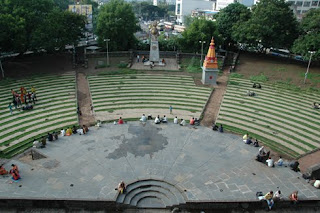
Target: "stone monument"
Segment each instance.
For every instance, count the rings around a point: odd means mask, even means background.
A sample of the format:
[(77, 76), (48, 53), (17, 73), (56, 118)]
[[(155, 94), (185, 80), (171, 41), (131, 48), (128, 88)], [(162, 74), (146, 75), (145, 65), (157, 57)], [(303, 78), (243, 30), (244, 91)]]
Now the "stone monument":
[(150, 50), (149, 61), (154, 63), (158, 63), (160, 62), (159, 49), (158, 38), (159, 32), (157, 28), (157, 21), (155, 21), (151, 24), (150, 29), (151, 39), (150, 46)]
[(212, 38), (208, 52), (203, 63), (202, 70), (202, 83), (205, 84), (215, 85), (217, 84), (216, 81), (218, 74), (219, 71), (218, 66), (217, 58), (215, 52), (215, 48), (214, 39)]

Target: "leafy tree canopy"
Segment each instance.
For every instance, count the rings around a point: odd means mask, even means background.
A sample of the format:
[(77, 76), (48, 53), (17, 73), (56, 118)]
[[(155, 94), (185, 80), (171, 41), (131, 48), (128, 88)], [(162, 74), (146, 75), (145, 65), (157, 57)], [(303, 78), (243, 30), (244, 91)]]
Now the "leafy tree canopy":
[(265, 47), (288, 48), (292, 45), (294, 41), (298, 36), (298, 23), (294, 15), (292, 10), (289, 8), (289, 4), (282, 0), (262, 0), (253, 7), (252, 12), (252, 16), (248, 21), (239, 23), (237, 26), (233, 26), (233, 30), (232, 39), (238, 42), (256, 45), (259, 44), (263, 45)]
[[(56, 5), (57, 1), (49, 0), (0, 0), (0, 52), (17, 52), (22, 53), (28, 50), (37, 51), (42, 49), (51, 50), (59, 48), (68, 44), (77, 42), (79, 39), (84, 26), (83, 17), (72, 13), (73, 18), (70, 18), (71, 14), (65, 11), (63, 11)], [(56, 43), (59, 46), (52, 47)], [(75, 28), (78, 32), (74, 32)]]
[(217, 21), (219, 33), (221, 34), (224, 40), (224, 44), (227, 45), (230, 43), (234, 43), (234, 41), (232, 37), (233, 26), (235, 26), (242, 22), (248, 21), (251, 15), (250, 11), (247, 7), (242, 4), (238, 3), (233, 3), (231, 4), (230, 4), (219, 12), (218, 14)]
[(301, 26), (303, 33), (299, 38), (295, 41), (292, 49), (295, 53), (303, 55), (305, 59), (309, 58), (310, 53), (307, 52), (310, 51), (315, 51), (317, 52), (313, 55), (313, 59), (318, 60), (320, 59), (320, 8), (316, 9), (312, 9), (307, 12), (301, 22)]
[(104, 39), (110, 39), (109, 46), (111, 50), (126, 50), (133, 47), (135, 43), (135, 39), (134, 34), (139, 28), (137, 24), (138, 22), (136, 18), (131, 5), (122, 0), (112, 0), (101, 7), (99, 13), (97, 23), (97, 34), (99, 37), (99, 42), (101, 45), (105, 44)]
[(221, 44), (221, 40), (218, 33), (216, 22), (204, 19), (205, 18), (201, 18), (199, 19), (195, 19), (190, 25), (182, 34), (182, 38), (178, 39), (181, 47), (183, 51), (194, 52), (202, 51), (201, 50), (201, 45), (198, 41), (206, 41), (205, 49), (207, 49), (210, 43), (211, 38), (214, 37), (216, 46), (218, 45), (216, 44)]

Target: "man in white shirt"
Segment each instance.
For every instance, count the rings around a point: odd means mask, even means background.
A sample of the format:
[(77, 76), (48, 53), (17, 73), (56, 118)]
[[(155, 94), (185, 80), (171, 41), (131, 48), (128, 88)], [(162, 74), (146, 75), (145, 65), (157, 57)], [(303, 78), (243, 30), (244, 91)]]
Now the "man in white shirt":
[(274, 163), (273, 158), (272, 160), (270, 156), (268, 160), (266, 160), (266, 162), (269, 168), (270, 167), (274, 167)]
[(65, 130), (63, 129), (61, 129), (61, 135), (62, 137), (65, 136)]
[(277, 165), (280, 166), (284, 165), (283, 164), (283, 160), (281, 156), (279, 156), (279, 160), (277, 161)]
[(162, 120), (162, 123), (167, 123), (167, 118), (165, 114)]
[(319, 189), (320, 187), (320, 180), (315, 180), (314, 184), (313, 185), (314, 187)]
[(174, 124), (178, 124), (178, 120), (177, 115), (174, 119)]
[(185, 126), (186, 124), (185, 120), (183, 119), (181, 119), (180, 126)]
[(146, 116), (144, 115), (146, 114), (143, 114), (140, 120), (142, 122), (146, 122), (147, 120)]
[(156, 123), (154, 124), (160, 124), (160, 120), (159, 117), (156, 117), (154, 122)]

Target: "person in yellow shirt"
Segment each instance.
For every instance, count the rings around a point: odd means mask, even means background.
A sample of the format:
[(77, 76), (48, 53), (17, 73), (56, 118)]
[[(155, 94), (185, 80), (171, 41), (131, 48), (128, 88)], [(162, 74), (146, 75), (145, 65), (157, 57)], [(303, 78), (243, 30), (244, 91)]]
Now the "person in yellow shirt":
[(243, 141), (246, 142), (246, 141), (249, 137), (249, 134), (247, 132), (243, 137)]
[(266, 202), (267, 200), (267, 202), (269, 209), (270, 210), (271, 210), (274, 204), (273, 197), (273, 191), (268, 192), (265, 196), (264, 195)]
[(31, 87), (31, 92), (35, 94), (36, 92), (36, 88), (35, 90), (34, 86)]

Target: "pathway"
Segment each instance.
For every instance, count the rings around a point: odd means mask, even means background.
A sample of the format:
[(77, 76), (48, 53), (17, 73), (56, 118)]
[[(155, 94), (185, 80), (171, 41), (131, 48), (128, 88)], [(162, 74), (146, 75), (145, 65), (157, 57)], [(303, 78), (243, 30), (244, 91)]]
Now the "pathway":
[(165, 66), (156, 66), (151, 69), (150, 68), (150, 66), (146, 66), (141, 62), (137, 63), (135, 59), (131, 67), (132, 69), (141, 70), (146, 70), (150, 71), (150, 70), (154, 70), (158, 71), (163, 70), (178, 71), (179, 69), (179, 65), (177, 63), (175, 58), (165, 58), (166, 64)]
[(78, 72), (77, 75), (77, 92), (78, 106), (79, 106), (82, 113), (82, 116), (79, 117), (79, 124), (81, 125), (85, 124), (86, 125), (94, 124), (95, 123), (95, 119), (93, 114), (91, 111), (90, 104), (92, 104), (91, 99), (91, 95), (90, 93), (88, 81), (86, 76), (84, 73)]
[(226, 68), (223, 72), (223, 76), (218, 77), (217, 82), (217, 86), (214, 87), (214, 90), (209, 99), (208, 103), (204, 112), (204, 115), (201, 124), (208, 127), (211, 127), (214, 122), (216, 121), (223, 98), (226, 91), (228, 78), (229, 74), (229, 68)]

